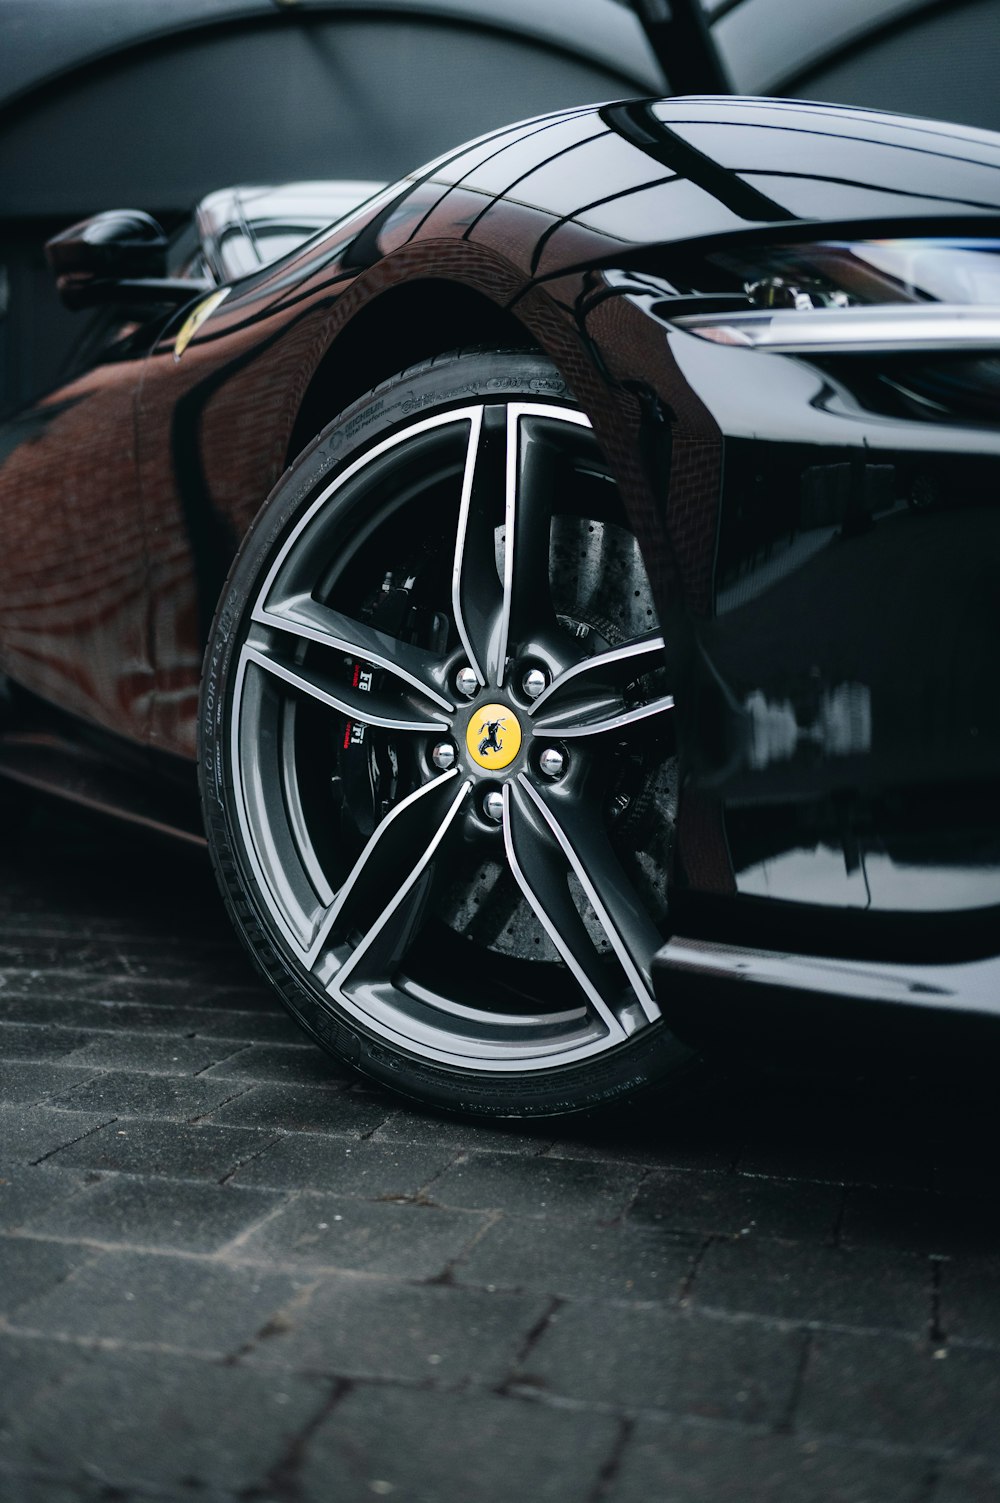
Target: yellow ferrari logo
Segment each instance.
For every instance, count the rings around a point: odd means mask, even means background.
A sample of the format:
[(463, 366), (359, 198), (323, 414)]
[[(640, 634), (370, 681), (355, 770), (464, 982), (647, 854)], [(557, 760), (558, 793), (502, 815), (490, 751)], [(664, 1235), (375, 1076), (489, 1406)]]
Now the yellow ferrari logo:
[(213, 293), (199, 302), (184, 322), (177, 334), (174, 347), (174, 360), (179, 360), (196, 332), (210, 315), (229, 294), (230, 288), (224, 288)]
[(522, 735), (518, 719), (507, 706), (495, 703), (481, 706), (470, 719), (466, 736), (467, 749), (474, 762), (481, 767), (491, 771), (507, 767), (516, 757), (521, 745)]

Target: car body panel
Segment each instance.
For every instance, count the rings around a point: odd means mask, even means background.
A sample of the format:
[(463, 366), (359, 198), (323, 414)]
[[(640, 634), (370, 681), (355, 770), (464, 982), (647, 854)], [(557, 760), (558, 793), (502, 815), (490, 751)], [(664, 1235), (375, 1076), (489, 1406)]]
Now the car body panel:
[[(302, 404), (374, 309), (405, 290), (459, 288), (506, 315), (554, 361), (590, 418), (620, 487), (647, 564), (675, 680), (683, 784), (677, 831), (673, 921), (686, 941), (779, 950), (791, 932), (803, 953), (887, 965), (981, 962), (995, 952), (1000, 914), (1000, 712), (988, 686), (1000, 627), (992, 571), (1000, 536), (1000, 424), (957, 403), (931, 420), (878, 406), (863, 368), (710, 344), (672, 322), (669, 307), (677, 249), (814, 234), (994, 232), (1000, 221), (1000, 138), (947, 125), (789, 102), (694, 98), (567, 111), (492, 134), (429, 165), (276, 263), (236, 283), (179, 356), (174, 340), (191, 308), (180, 308), (143, 348), (48, 399), (55, 407), (85, 391), (95, 423), (136, 431), (133, 480), (111, 478), (123, 548), (141, 533), (136, 578), (95, 580), (89, 606), (103, 627), (67, 639), (14, 600), (0, 623), (0, 663), (15, 679), (130, 738), (189, 760), (194, 756), (201, 651), (236, 546), (286, 465)], [(68, 433), (58, 413), (39, 436), (15, 442), (0, 479), (24, 517), (46, 509)], [(91, 488), (71, 537), (45, 533), (54, 577), (106, 547), (107, 511)], [(8, 556), (9, 579), (39, 579), (35, 540), (25, 537)], [(93, 654), (118, 665), (114, 684), (98, 683)]]

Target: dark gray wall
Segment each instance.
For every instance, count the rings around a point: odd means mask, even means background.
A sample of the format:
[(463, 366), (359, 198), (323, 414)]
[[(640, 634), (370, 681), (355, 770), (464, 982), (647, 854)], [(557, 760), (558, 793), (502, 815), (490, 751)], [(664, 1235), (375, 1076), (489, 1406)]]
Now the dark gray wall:
[(153, 210), (181, 209), (212, 188), (235, 182), (345, 176), (392, 179), (464, 140), (520, 117), (583, 102), (627, 96), (637, 91), (637, 78), (609, 57), (604, 67), (508, 33), (438, 20), (402, 19), (376, 13), (369, 17), (322, 16), (284, 25), (257, 23), (198, 33), (98, 65), (43, 90), (15, 111), (0, 130), (0, 217), (47, 216), (134, 201)]
[[(42, 243), (55, 229), (97, 210), (119, 206), (141, 207), (170, 220), (210, 190), (229, 184), (343, 176), (391, 180), (467, 139), (518, 118), (570, 105), (657, 90), (656, 69), (633, 16), (606, 0), (549, 0), (568, 17), (578, 3), (585, 44), (578, 52), (549, 44), (527, 25), (523, 34), (444, 15), (464, 8), (459, 0), (428, 0), (425, 17), (411, 0), (404, 15), (369, 0), (370, 14), (296, 11), (286, 16), (259, 4), (263, 15), (246, 19), (239, 0), (228, 0), (226, 25), (180, 32), (95, 61), (39, 85), (46, 63), (43, 46), (18, 71), (8, 53), (0, 70), (0, 102), (30, 75), (36, 86), (0, 111), (0, 261), (9, 285), (7, 316), (0, 316), (0, 410), (16, 408), (55, 381), (62, 357), (84, 322), (62, 311), (43, 263)], [(108, 48), (115, 0), (95, 4), (92, 33), (80, 21), (91, 0), (71, 0), (75, 47)], [(0, 0), (0, 59), (11, 16), (65, 14), (65, 0)], [(125, 8), (140, 20), (159, 10), (149, 0)], [(465, 0), (464, 10), (488, 20), (490, 6)], [(176, 20), (189, 0), (176, 0), (167, 17)], [(65, 44), (55, 60), (64, 70), (71, 56)], [(598, 41), (607, 45), (606, 62), (594, 61)]]
[(949, 120), (1000, 131), (1000, 3), (996, 0), (955, 0), (946, 7), (940, 7), (898, 26), (849, 53), (833, 65), (811, 71), (794, 81), (800, 97), (835, 101)]

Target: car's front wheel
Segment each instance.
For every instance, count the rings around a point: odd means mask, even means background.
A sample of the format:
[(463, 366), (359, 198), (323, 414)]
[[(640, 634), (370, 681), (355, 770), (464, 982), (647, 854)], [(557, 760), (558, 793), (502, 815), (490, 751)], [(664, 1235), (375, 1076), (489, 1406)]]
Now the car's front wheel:
[(588, 422), (549, 363), (530, 353), (468, 353), (442, 358), (394, 378), (333, 422), (280, 482), (244, 543), (221, 601), (207, 657), (202, 710), (202, 782), (209, 839), (226, 898), (246, 941), (301, 1023), (341, 1060), (415, 1097), (470, 1114), (540, 1115), (590, 1108), (660, 1079), (690, 1057), (664, 1025), (650, 983), (650, 959), (662, 941), (675, 795), (670, 686), (663, 682), (662, 645), (642, 556)]

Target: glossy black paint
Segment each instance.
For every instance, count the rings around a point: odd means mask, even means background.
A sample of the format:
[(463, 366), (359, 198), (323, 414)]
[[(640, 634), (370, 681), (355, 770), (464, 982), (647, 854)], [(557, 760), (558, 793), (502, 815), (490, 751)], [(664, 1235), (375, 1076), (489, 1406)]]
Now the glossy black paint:
[[(314, 419), (316, 427), (408, 362), (478, 338), (539, 345), (569, 380), (609, 459), (646, 555), (676, 689), (682, 784), (672, 911), (677, 937), (663, 957), (663, 1002), (688, 940), (831, 957), (835, 985), (849, 985), (844, 960), (903, 967), (892, 985), (922, 987), (919, 967), (948, 962), (956, 1007), (1000, 1011), (1000, 710), (993, 690), (1000, 612), (994, 578), (999, 532), (1000, 422), (983, 394), (985, 374), (947, 357), (922, 356), (913, 378), (937, 390), (946, 364), (954, 400), (930, 420), (892, 398), (867, 357), (799, 358), (710, 344), (671, 324), (673, 297), (692, 297), (691, 267), (719, 244), (841, 235), (996, 233), (1000, 220), (1000, 137), (936, 123), (792, 102), (694, 98), (573, 110), (504, 130), (450, 153), (275, 264), (237, 282), (181, 353), (176, 341), (190, 307), (158, 329), (138, 315), (107, 351), (6, 430), (0, 501), (11, 546), (0, 566), (0, 667), (28, 689), (137, 743), (191, 758), (203, 636), (238, 541)], [(83, 444), (91, 463), (73, 469)]]

